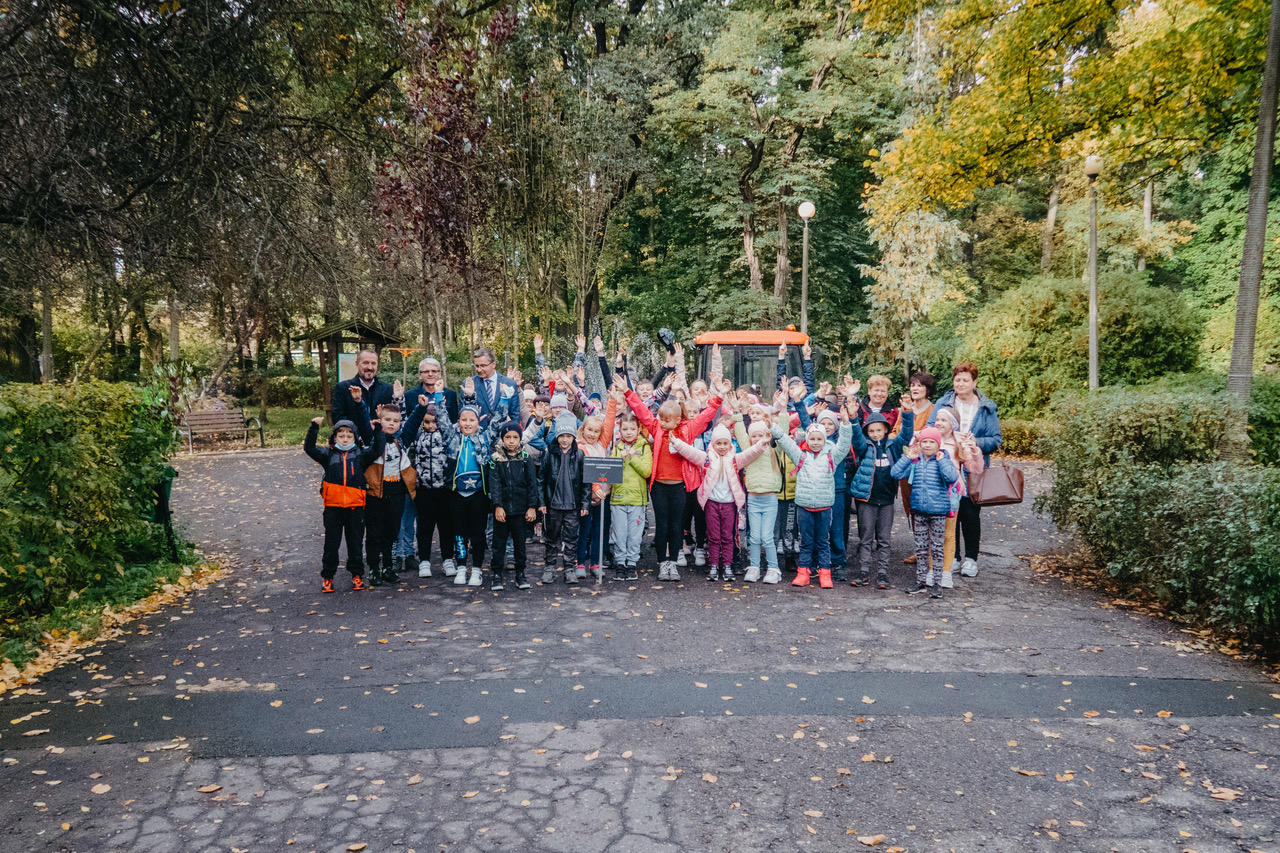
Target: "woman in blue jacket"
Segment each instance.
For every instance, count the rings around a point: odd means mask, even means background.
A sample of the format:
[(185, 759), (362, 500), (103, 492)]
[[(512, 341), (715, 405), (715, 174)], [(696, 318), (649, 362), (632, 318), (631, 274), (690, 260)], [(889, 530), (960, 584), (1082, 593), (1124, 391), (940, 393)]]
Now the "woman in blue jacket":
[[(933, 426), (939, 409), (952, 406), (958, 414), (960, 422), (956, 430), (956, 440), (967, 443), (971, 440), (982, 453), (984, 468), (990, 466), (990, 454), (1000, 446), (1002, 439), (996, 404), (976, 390), (977, 366), (970, 362), (962, 362), (953, 368), (953, 390), (946, 393), (934, 407), (928, 420), (928, 425)], [(962, 540), (964, 557), (959, 571), (966, 577), (976, 577), (981, 532), (980, 509), (966, 496), (961, 498), (958, 513), (956, 553), (960, 553)]]

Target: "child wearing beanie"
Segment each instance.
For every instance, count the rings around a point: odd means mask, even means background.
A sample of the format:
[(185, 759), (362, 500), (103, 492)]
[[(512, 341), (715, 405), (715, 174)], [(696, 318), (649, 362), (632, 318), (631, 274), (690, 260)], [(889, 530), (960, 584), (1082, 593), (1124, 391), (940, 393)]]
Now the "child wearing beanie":
[(931, 567), (925, 580), (919, 580), (915, 592), (927, 589), (927, 579), (932, 579), (931, 598), (942, 598), (941, 579), (943, 567), (946, 521), (951, 509), (950, 486), (958, 481), (959, 475), (957, 469), (946, 452), (941, 449), (942, 434), (935, 427), (927, 427), (918, 434), (918, 442), (908, 447), (904, 455), (892, 466), (891, 473), (897, 479), (909, 479), (912, 485), (911, 504), (915, 522), (913, 530), (916, 546), (918, 572), (922, 567)]
[[(778, 492), (782, 488), (784, 462), (776, 448), (771, 448), (746, 467), (744, 474), (746, 495), (747, 536), (747, 566), (743, 580), (751, 584), (761, 580), (761, 565), (766, 567), (764, 583), (777, 584), (781, 579), (775, 535), (779, 507)], [(751, 421), (748, 429), (744, 429), (741, 413), (735, 414), (734, 433), (740, 447), (746, 447), (761, 439), (771, 444), (768, 414), (761, 405), (751, 408)]]
[(860, 430), (854, 431), (853, 450), (859, 461), (850, 478), (849, 489), (857, 508), (860, 574), (851, 585), (869, 585), (872, 569), (876, 572), (878, 588), (886, 589), (889, 583), (887, 575), (891, 532), (894, 519), (894, 500), (899, 488), (899, 481), (890, 474), (893, 467), (913, 438), (914, 414), (909, 407), (903, 409), (900, 432), (895, 438), (887, 438), (891, 427), (883, 414), (874, 412), (867, 415)]
[[(571, 561), (576, 558), (581, 518), (589, 513), (591, 485), (583, 482), (583, 466), (584, 454), (576, 443), (577, 421), (571, 412), (564, 411), (554, 421), (555, 440), (550, 444), (542, 465), (540, 510), (545, 516), (544, 538), (546, 549), (545, 567), (541, 580), (544, 584), (554, 583), (557, 570), (563, 569), (566, 551)], [(564, 574), (565, 583), (577, 585), (579, 579), (571, 564)]]
[(513, 542), (515, 582), (518, 589), (528, 589), (530, 585), (526, 578), (526, 528), (536, 520), (536, 508), (540, 501), (540, 487), (534, 462), (530, 454), (522, 445), (521, 428), (518, 422), (510, 421), (499, 428), (499, 443), (489, 462), (489, 484), (494, 516), (491, 570), (493, 575), (491, 589), (497, 591), (503, 590), (506, 564), (506, 552), (508, 537)]
[(738, 513), (746, 504), (746, 495), (738, 472), (760, 457), (769, 447), (769, 441), (762, 435), (758, 435), (755, 442), (746, 450), (734, 455), (731, 435), (725, 425), (717, 425), (712, 431), (709, 452), (704, 452), (674, 436), (669, 440), (677, 453), (703, 469), (703, 478), (697, 490), (697, 499), (706, 512), (707, 524), (709, 573), (708, 580), (713, 583), (719, 580), (733, 581), (732, 564), (734, 541), (738, 523)]
[(834, 443), (828, 441), (824, 428), (816, 422), (810, 425), (805, 436), (805, 447), (801, 448), (778, 423), (772, 427), (772, 433), (785, 452), (796, 464), (795, 502), (801, 537), (801, 546), (794, 586), (809, 586), (812, 568), (818, 571), (819, 585), (826, 590), (833, 587), (830, 565), (830, 531), (832, 508), (836, 501), (835, 476), (837, 462), (849, 454), (852, 431), (848, 407), (842, 407), (840, 428)]

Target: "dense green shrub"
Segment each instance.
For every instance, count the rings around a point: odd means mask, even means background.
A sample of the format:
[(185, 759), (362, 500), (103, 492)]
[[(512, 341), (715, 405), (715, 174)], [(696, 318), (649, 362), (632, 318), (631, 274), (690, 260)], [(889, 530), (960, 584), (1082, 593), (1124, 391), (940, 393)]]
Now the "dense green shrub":
[(1249, 410), (1250, 440), (1258, 462), (1263, 464), (1274, 465), (1280, 464), (1280, 380), (1273, 376), (1255, 376)]
[(1280, 470), (1216, 461), (1230, 419), (1243, 417), (1243, 408), (1225, 393), (1158, 391), (1126, 389), (1082, 397), (1062, 397), (1056, 401), (1053, 425), (1039, 445), (1055, 465), (1052, 491), (1036, 501), (1062, 529), (1074, 529), (1096, 559), (1121, 583), (1151, 589), (1174, 609), (1260, 641), (1280, 639)]
[(1038, 445), (1047, 425), (1043, 420), (1022, 420), (1011, 418), (1001, 418), (1000, 422), (1002, 441), (1000, 450), (1007, 455), (1018, 456), (1038, 456), (1040, 451)]
[[(322, 404), (322, 391), (319, 377), (297, 376), (290, 376), (275, 376), (267, 379), (267, 403), (268, 407), (319, 409)], [(255, 406), (260, 405), (256, 390), (256, 385), (249, 385), (253, 390), (243, 401), (244, 405)]]
[[(979, 386), (983, 393), (999, 402), (1002, 415), (1027, 416), (1042, 410), (1057, 391), (1084, 389), (1088, 376), (1088, 289), (1082, 282), (1072, 279), (1033, 278), (987, 305), (964, 329), (964, 340), (955, 358), (974, 361), (980, 369)], [(1099, 372), (1102, 385), (1138, 384), (1169, 372), (1193, 368), (1203, 327), (1198, 315), (1177, 292), (1148, 286), (1139, 275), (1111, 275), (1099, 284)]]
[(175, 435), (171, 417), (163, 401), (170, 389), (142, 390), (129, 385), (87, 381), (74, 386), (11, 384), (0, 387), (0, 432), (6, 440), (0, 456), (0, 492), (6, 497), (0, 508), (0, 615), (8, 619), (38, 615), (102, 583), (107, 574), (124, 575), (127, 563), (157, 559), (162, 541), (149, 521), (154, 505), (154, 488), (163, 476)]

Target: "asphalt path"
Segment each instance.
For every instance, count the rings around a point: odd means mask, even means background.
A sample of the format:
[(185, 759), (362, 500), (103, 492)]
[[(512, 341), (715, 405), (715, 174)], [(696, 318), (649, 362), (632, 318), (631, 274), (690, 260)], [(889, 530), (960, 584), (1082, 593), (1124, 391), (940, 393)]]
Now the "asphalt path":
[[(1279, 853), (1280, 686), (1183, 630), (1034, 572), (1021, 557), (1065, 547), (1052, 525), (1023, 506), (985, 510), (981, 572), (938, 601), (907, 594), (909, 533), (898, 519), (889, 591), (711, 583), (689, 573), (680, 585), (654, 583), (652, 549), (646, 551), (641, 581), (489, 592), (430, 578), (364, 592), (319, 593), (319, 470), (296, 450), (201, 456), (180, 461), (174, 508), (189, 537), (233, 569), (222, 582), (144, 620), (28, 689), (0, 696), (2, 850), (252, 851), (285, 849), (617, 851), (851, 849), (958, 850), (1265, 850)], [(1043, 489), (1046, 475), (1030, 469), (1029, 490)]]

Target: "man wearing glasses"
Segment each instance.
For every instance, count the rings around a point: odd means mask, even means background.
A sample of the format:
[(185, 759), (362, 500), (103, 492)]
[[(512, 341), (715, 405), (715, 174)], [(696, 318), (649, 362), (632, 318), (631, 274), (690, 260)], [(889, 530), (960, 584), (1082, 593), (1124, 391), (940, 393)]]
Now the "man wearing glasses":
[(493, 417), (497, 416), (500, 422), (511, 420), (519, 421), (520, 414), (519, 389), (514, 380), (497, 374), (495, 355), (490, 349), (482, 347), (476, 350), (473, 355), (473, 366), (475, 370), (473, 381), (477, 404), (481, 411), (480, 424), (482, 430), (488, 428)]
[(456, 423), (459, 415), (459, 399), (456, 392), (442, 385), (443, 376), (442, 367), (439, 361), (432, 357), (426, 357), (420, 361), (418, 368), (418, 376), (421, 384), (415, 389), (406, 393), (410, 401), (416, 401), (420, 394), (429, 397), (436, 391), (439, 384), (444, 396), (445, 405), (451, 422)]

